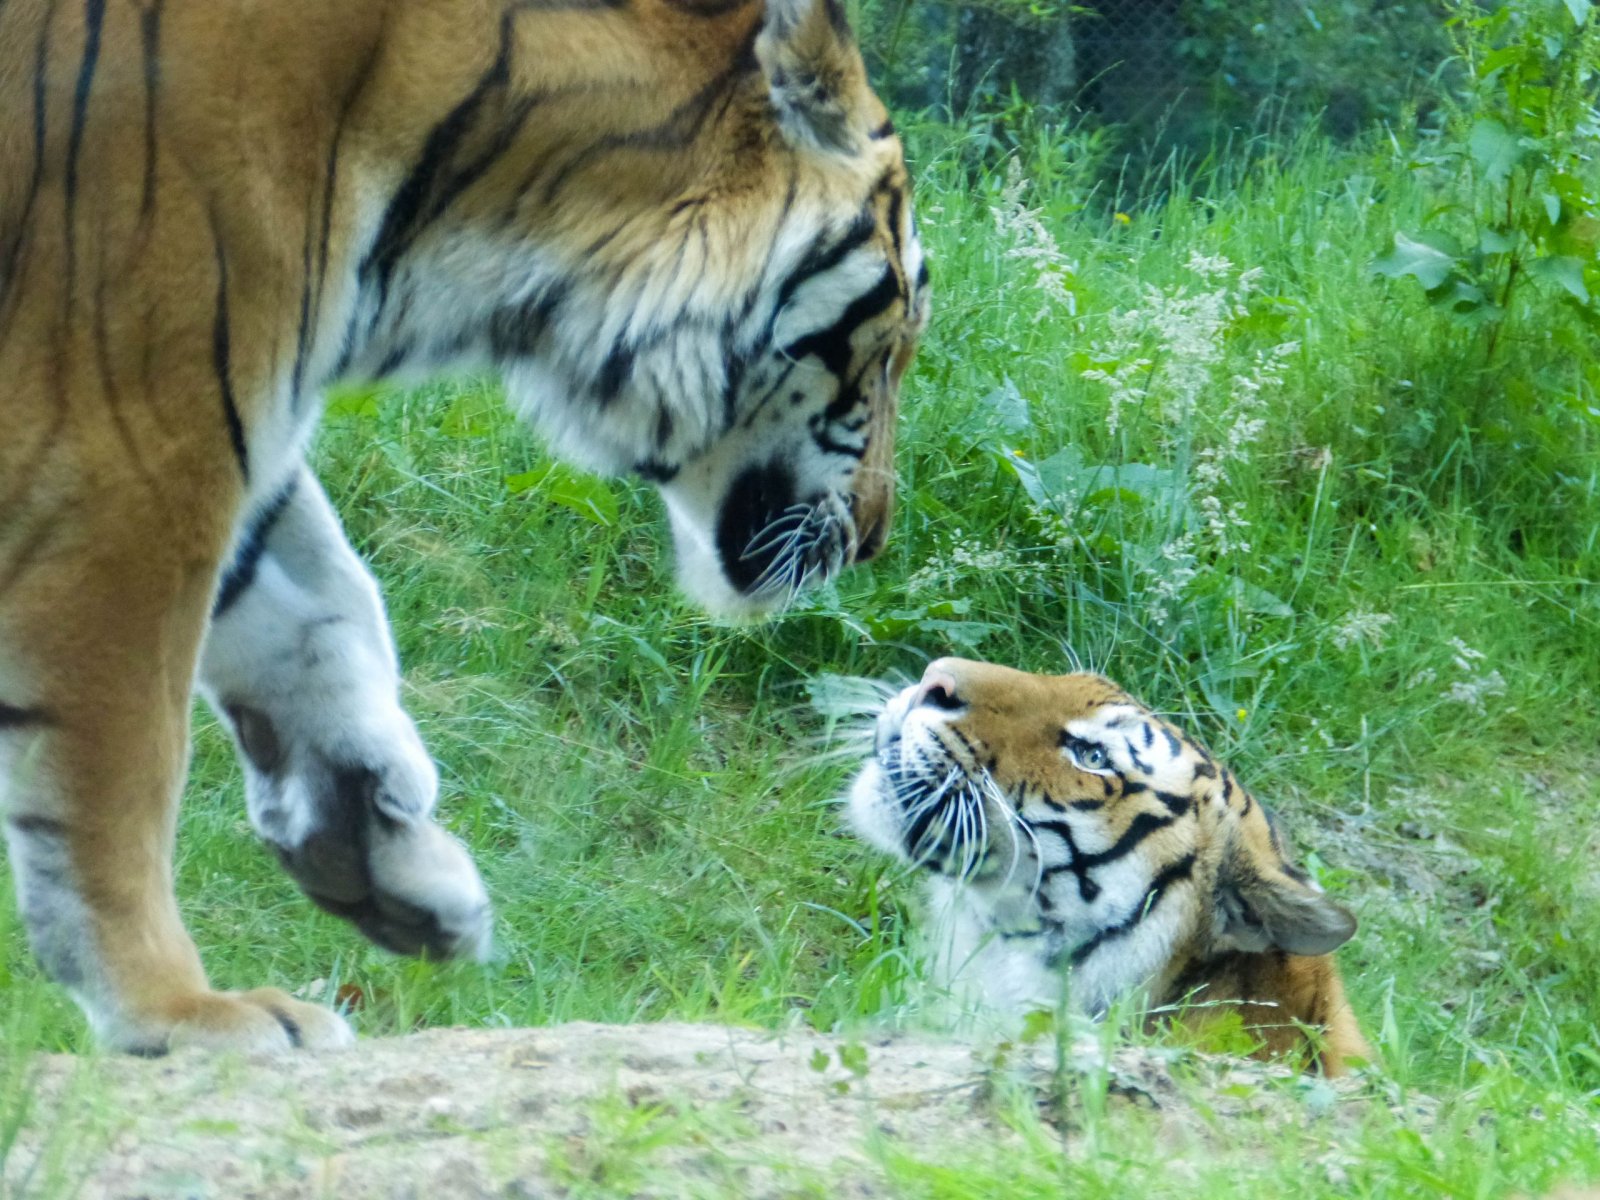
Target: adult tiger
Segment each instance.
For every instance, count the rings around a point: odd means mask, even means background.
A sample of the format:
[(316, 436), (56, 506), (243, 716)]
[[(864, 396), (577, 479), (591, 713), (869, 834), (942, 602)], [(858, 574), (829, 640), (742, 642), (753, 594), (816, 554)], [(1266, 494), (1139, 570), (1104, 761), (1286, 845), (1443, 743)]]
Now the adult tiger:
[(1061, 1004), (1065, 986), (1075, 1007), (1097, 1014), (1131, 991), (1144, 989), (1156, 1005), (1194, 999), (1182, 1018), (1195, 1025), (1235, 1012), (1268, 1054), (1291, 1054), (1339, 1074), (1350, 1057), (1370, 1058), (1330, 953), (1354, 933), (1356, 920), (1288, 860), (1276, 820), (1207, 751), (1108, 681), (1096, 675), (1039, 676), (985, 663), (942, 658), (885, 706), (876, 725), (876, 752), (854, 782), (848, 812), (855, 829), (874, 846), (929, 870), (930, 944), (937, 983), (978, 1004), (1012, 1012)]
[(171, 894), (171, 846), (195, 679), (238, 740), (252, 822), (311, 898), (390, 948), (444, 955), (482, 951), (488, 904), (468, 855), (431, 820), (438, 777), (397, 697), (396, 660), (378, 593), (301, 459), (327, 382), (466, 365), (499, 367), (513, 402), (568, 458), (654, 481), (669, 507), (684, 588), (716, 612), (756, 613), (881, 546), (890, 519), (892, 426), (898, 386), (926, 317), (926, 280), (899, 142), (833, 0), (280, 0), (12, 0), (0, 3), (0, 775), (19, 906), (36, 953), (111, 1046), (148, 1052), (187, 1042), (252, 1049), (342, 1043), (350, 1034), (337, 1016), (274, 991), (213, 992)]

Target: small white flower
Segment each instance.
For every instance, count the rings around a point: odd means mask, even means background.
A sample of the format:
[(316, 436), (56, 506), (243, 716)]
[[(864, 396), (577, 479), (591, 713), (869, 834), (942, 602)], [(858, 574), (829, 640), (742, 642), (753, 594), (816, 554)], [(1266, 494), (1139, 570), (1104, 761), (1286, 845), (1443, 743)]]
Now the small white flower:
[(1377, 649), (1381, 648), (1386, 637), (1387, 627), (1395, 622), (1394, 615), (1357, 609), (1348, 613), (1329, 629), (1328, 639), (1339, 649), (1344, 650), (1363, 643)]
[(1453, 663), (1459, 670), (1470, 675), (1475, 669), (1474, 664), (1484, 660), (1485, 655), (1469, 646), (1459, 637), (1452, 637), (1449, 643), (1454, 652)]
[(1232, 263), (1224, 256), (1206, 256), (1196, 251), (1191, 253), (1186, 265), (1189, 270), (1206, 280), (1224, 277), (1232, 271)]
[(1092, 366), (1082, 376), (1105, 386), (1107, 430), (1116, 435), (1132, 413), (1152, 413), (1166, 426), (1156, 436), (1166, 442), (1177, 494), (1172, 511), (1186, 507), (1184, 532), (1134, 562), (1145, 583), (1148, 615), (1158, 624), (1178, 617), (1189, 586), (1206, 571), (1239, 569), (1233, 565), (1252, 552), (1246, 504), (1238, 490), (1255, 448), (1268, 431), (1268, 409), (1273, 393), (1281, 389), (1290, 359), (1300, 350), (1298, 341), (1285, 341), (1246, 358), (1230, 353), (1228, 334), (1235, 322), (1248, 312), (1247, 299), (1266, 277), (1259, 266), (1238, 273), (1226, 257), (1193, 253), (1185, 265), (1195, 279), (1187, 284), (1142, 287), (1136, 303), (1106, 318), (1104, 334), (1088, 348)]
[(1486, 712), (1485, 700), (1490, 697), (1506, 694), (1506, 682), (1497, 670), (1491, 670), (1488, 674), (1458, 681), (1452, 684), (1447, 694), (1449, 700), (1462, 704), (1481, 714)]
[(910, 575), (907, 581), (907, 592), (943, 594), (972, 576), (1005, 573), (1019, 580), (1031, 575), (1028, 566), (1007, 547), (984, 544), (976, 539), (969, 539), (960, 528), (954, 530), (948, 549), (940, 556), (931, 557), (924, 565)]
[(1052, 314), (1052, 309), (1058, 307), (1070, 317), (1077, 315), (1076, 297), (1071, 286), (1076, 277), (1077, 264), (1063, 253), (1055, 237), (1044, 223), (1040, 210), (1029, 208), (1024, 199), (1029, 185), (1017, 159), (1013, 157), (1007, 164), (1007, 179), (998, 203), (990, 208), (1001, 242), (1007, 245), (1002, 257), (1027, 264), (1034, 272), (1033, 287), (1044, 295), (1046, 302), (1034, 313), (1033, 322), (1037, 323)]

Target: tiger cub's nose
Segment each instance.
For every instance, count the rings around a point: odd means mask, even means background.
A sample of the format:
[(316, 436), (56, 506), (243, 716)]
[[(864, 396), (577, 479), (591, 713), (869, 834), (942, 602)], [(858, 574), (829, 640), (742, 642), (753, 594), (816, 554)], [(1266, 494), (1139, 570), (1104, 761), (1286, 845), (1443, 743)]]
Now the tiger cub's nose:
[(963, 707), (963, 701), (959, 698), (955, 676), (936, 661), (926, 669), (913, 697), (913, 707), (925, 705), (947, 710), (954, 710)]

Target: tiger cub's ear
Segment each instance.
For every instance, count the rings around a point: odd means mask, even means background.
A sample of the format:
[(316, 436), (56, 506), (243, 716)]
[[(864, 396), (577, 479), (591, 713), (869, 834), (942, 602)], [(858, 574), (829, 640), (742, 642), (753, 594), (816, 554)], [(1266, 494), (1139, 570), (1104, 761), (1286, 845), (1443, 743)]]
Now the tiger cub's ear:
[(1226, 852), (1218, 874), (1215, 896), (1217, 937), (1221, 946), (1254, 953), (1274, 948), (1296, 955), (1312, 956), (1330, 953), (1354, 935), (1357, 923), (1353, 914), (1310, 884), (1296, 877), (1299, 873), (1275, 854), (1260, 853), (1246, 842), (1234, 840)]
[(768, 0), (765, 22), (755, 48), (782, 131), (794, 145), (852, 155), (863, 141), (868, 88), (864, 66), (839, 0)]

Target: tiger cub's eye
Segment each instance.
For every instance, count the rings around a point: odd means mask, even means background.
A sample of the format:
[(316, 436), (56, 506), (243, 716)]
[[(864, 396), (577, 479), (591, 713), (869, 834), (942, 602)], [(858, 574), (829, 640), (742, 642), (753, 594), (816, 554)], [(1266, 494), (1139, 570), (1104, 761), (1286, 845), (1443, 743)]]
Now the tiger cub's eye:
[(1071, 761), (1081, 769), (1092, 772), (1104, 772), (1111, 767), (1109, 755), (1103, 746), (1072, 735), (1064, 733), (1061, 740), (1062, 745)]

